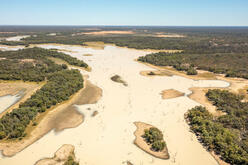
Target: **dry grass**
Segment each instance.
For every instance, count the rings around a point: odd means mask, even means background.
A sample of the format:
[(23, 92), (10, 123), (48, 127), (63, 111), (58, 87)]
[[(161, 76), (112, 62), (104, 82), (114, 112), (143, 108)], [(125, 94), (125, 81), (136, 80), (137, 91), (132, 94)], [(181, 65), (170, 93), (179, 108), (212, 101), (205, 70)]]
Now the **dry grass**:
[(176, 90), (172, 89), (167, 89), (169, 90), (163, 90), (161, 93), (163, 99), (170, 99), (178, 97), (184, 96), (185, 94)]
[(87, 47), (99, 50), (103, 50), (105, 46), (104, 42), (84, 42), (84, 44), (88, 46), (85, 47)]
[(151, 77), (154, 76), (170, 76), (174, 75), (170, 72), (165, 70), (155, 70), (153, 71), (142, 71), (141, 70), (140, 75), (145, 76)]

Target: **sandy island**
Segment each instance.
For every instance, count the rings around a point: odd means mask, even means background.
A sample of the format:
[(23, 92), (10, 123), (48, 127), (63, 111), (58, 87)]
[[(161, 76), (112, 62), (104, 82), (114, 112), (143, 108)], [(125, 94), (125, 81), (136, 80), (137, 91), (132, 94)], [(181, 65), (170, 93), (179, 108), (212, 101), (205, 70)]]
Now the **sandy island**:
[(73, 145), (65, 144), (63, 146), (58, 149), (54, 155), (54, 157), (52, 158), (45, 158), (40, 160), (35, 163), (35, 165), (63, 165), (68, 159), (70, 155), (73, 159), (75, 159), (75, 155), (74, 153), (75, 147)]
[(167, 89), (169, 90), (164, 90), (161, 92), (162, 98), (163, 99), (169, 99), (176, 98), (182, 96), (186, 95), (185, 94), (179, 91), (172, 89)]
[(134, 122), (134, 123), (137, 128), (135, 132), (134, 133), (135, 137), (136, 137), (134, 141), (134, 144), (144, 151), (148, 153), (157, 158), (164, 159), (169, 159), (169, 155), (168, 150), (166, 145), (163, 151), (158, 152), (153, 151), (149, 148), (152, 147), (146, 143), (142, 136), (144, 134), (144, 130), (152, 127), (154, 126), (141, 122)]
[(111, 77), (111, 80), (115, 82), (123, 84), (124, 86), (128, 86), (127, 82), (122, 79), (119, 75), (115, 75)]

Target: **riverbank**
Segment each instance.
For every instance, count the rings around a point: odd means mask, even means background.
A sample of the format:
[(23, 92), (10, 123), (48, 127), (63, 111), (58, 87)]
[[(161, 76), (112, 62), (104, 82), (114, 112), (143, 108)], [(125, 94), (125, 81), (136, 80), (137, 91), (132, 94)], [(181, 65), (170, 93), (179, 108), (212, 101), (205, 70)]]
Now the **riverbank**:
[(40, 160), (35, 163), (35, 165), (62, 165), (69, 159), (70, 155), (72, 159), (75, 160), (75, 152), (74, 154), (75, 147), (73, 145), (65, 144), (63, 146), (58, 149), (55, 153), (53, 158), (45, 158)]
[(37, 126), (34, 127), (30, 124), (27, 128), (27, 136), (20, 141), (18, 140), (8, 140), (0, 142), (0, 151), (1, 149), (4, 156), (12, 156), (21, 151), (42, 137), (53, 129), (57, 132), (61, 131), (68, 128), (74, 128), (78, 126), (82, 123), (84, 118), (83, 114), (79, 113), (74, 105), (77, 104), (77, 105), (88, 104), (92, 104), (96, 102), (100, 99), (102, 94), (101, 89), (93, 85), (89, 81), (85, 80), (85, 87), (75, 94), (68, 100), (56, 106), (37, 116)]

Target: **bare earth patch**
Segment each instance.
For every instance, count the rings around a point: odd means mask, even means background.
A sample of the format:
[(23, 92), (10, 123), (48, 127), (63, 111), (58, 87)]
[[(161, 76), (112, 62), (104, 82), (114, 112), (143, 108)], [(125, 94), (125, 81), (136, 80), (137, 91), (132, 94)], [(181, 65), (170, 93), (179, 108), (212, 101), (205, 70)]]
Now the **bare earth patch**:
[(73, 128), (79, 126), (83, 122), (84, 116), (80, 113), (79, 113), (74, 105), (76, 104), (80, 105), (85, 104), (93, 104), (97, 102), (101, 98), (102, 94), (102, 90), (89, 82), (89, 81), (85, 80), (85, 87), (75, 94), (68, 100), (63, 102), (41, 114), (38, 115), (36, 121), (38, 124), (36, 127), (32, 126), (32, 122), (27, 128), (27, 135), (24, 139), (20, 140), (8, 140), (0, 142), (0, 150), (4, 150), (2, 152), (4, 156), (12, 156), (21, 151), (42, 137), (49, 132), (54, 129), (56, 132), (61, 131), (67, 128)]
[(103, 42), (85, 42), (83, 43), (88, 46), (85, 47), (87, 47), (99, 50), (103, 50), (105, 46), (105, 43)]
[(75, 147), (73, 145), (65, 144), (60, 148), (58, 149), (54, 155), (54, 157), (52, 158), (45, 158), (40, 160), (35, 163), (35, 165), (62, 165), (68, 160), (69, 156), (70, 156), (75, 159), (75, 156), (74, 151)]
[(155, 70), (153, 71), (142, 71), (141, 70), (140, 75), (145, 76), (151, 77), (152, 76), (170, 76), (174, 75), (170, 72), (165, 70)]
[(216, 88), (204, 88), (196, 87), (194, 88), (190, 88), (190, 89), (192, 92), (188, 97), (193, 100), (199, 103), (205, 107), (206, 107), (206, 108), (209, 112), (215, 116), (220, 116), (226, 114), (221, 111), (218, 111), (216, 107), (217, 106), (215, 106), (209, 101), (205, 95), (209, 89), (218, 89)]
[(82, 56), (94, 56), (91, 54), (85, 54)]
[(163, 90), (161, 93), (163, 99), (170, 99), (182, 96), (186, 95), (185, 94), (176, 90), (172, 89), (167, 89), (169, 90)]
[(167, 147), (165, 146), (164, 150), (163, 150), (159, 152), (152, 151), (150, 148), (151, 148), (151, 146), (147, 144), (145, 140), (144, 140), (142, 136), (144, 133), (145, 129), (150, 129), (148, 128), (154, 127), (154, 126), (141, 122), (134, 122), (134, 123), (137, 128), (135, 132), (134, 133), (135, 137), (136, 137), (134, 141), (134, 144), (144, 151), (148, 153), (157, 158), (164, 159), (169, 159), (169, 155)]

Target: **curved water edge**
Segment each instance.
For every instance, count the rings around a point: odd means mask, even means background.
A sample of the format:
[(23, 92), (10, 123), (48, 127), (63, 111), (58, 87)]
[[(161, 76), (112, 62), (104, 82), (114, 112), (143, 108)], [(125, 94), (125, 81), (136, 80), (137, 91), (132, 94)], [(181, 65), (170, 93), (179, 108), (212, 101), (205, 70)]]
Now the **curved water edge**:
[[(215, 160), (202, 146), (198, 141), (194, 134), (190, 132), (189, 127), (185, 121), (184, 116), (187, 110), (199, 104), (187, 97), (191, 92), (188, 88), (197, 87), (228, 87), (230, 83), (219, 80), (194, 80), (179, 76), (165, 77), (146, 77), (139, 74), (142, 70), (151, 70), (151, 68), (135, 61), (138, 57), (150, 53), (146, 51), (123, 48), (112, 46), (106, 46), (103, 50), (88, 48), (77, 46), (49, 44), (34, 45), (44, 48), (52, 48), (59, 49), (63, 52), (77, 58), (82, 59), (92, 67), (92, 72), (81, 71), (85, 74), (89, 74), (89, 80), (103, 90), (103, 97), (95, 104), (89, 104), (77, 106), (79, 110), (85, 115), (85, 122), (76, 128), (65, 130), (57, 135), (52, 131), (21, 152), (10, 158), (4, 158), (0, 160), (0, 164), (4, 164), (15, 165), (17, 161), (29, 165), (33, 164), (38, 160), (44, 157), (52, 157), (53, 153), (63, 144), (71, 144), (75, 146), (75, 151), (76, 157), (80, 159), (80, 164), (103, 165), (117, 165), (128, 160), (134, 164), (154, 164), (158, 165), (171, 164), (204, 164), (208, 165), (217, 164)], [(136, 129), (132, 122), (141, 121), (153, 125), (162, 131), (171, 157), (169, 160), (161, 160), (155, 158), (141, 150), (133, 144), (134, 137), (133, 133)], [(167, 100), (163, 100), (160, 95), (160, 92), (166, 89), (175, 89), (187, 95)], [(127, 87), (117, 83), (111, 82), (110, 77), (115, 74), (119, 74), (128, 84)], [(96, 110), (100, 113), (94, 117), (90, 117), (89, 107), (92, 112)], [(84, 54), (92, 54), (92, 56), (84, 56)]]
[(17, 93), (19, 94), (13, 95), (9, 95), (1, 96), (0, 99), (0, 114), (6, 110), (20, 100), (22, 96), (22, 92)]

